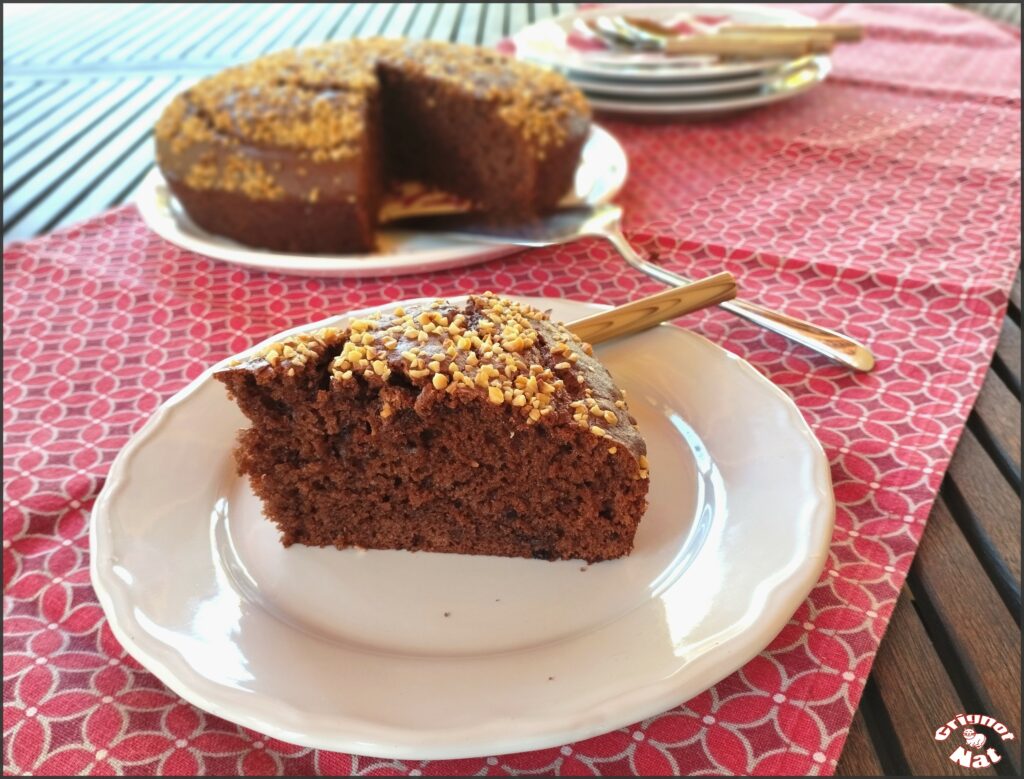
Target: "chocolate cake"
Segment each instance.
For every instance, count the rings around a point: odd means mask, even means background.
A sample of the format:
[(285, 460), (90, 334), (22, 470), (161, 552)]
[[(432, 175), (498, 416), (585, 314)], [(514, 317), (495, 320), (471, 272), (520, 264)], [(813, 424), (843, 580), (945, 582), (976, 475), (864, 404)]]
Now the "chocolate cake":
[(552, 208), (570, 188), (591, 118), (584, 96), (562, 76), (479, 47), (424, 41), (365, 39), (278, 52), (206, 78), (174, 98), (155, 127), (157, 163), (174, 194), (196, 225), (249, 245), (293, 252), (344, 252), (372, 250), (382, 192), (389, 182), (415, 180), (463, 198), (497, 219), (516, 219)]
[(269, 518), (280, 528), (283, 544), (417, 550), (552, 559), (606, 560), (628, 554), (645, 507), (649, 481), (646, 448), (624, 398), (589, 346), (538, 310), (487, 294), (458, 302), (437, 301), (353, 320), (346, 328), (327, 328), (286, 338), (215, 374), (252, 424), (240, 433), (235, 455), (239, 472), (247, 475)]

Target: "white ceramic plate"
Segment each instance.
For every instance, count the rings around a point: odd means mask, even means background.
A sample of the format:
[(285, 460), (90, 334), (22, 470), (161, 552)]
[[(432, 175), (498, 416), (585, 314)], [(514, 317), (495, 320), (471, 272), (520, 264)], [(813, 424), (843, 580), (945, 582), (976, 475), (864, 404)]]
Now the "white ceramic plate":
[(634, 77), (647, 79), (656, 78), (680, 81), (727, 77), (756, 73), (780, 67), (786, 60), (777, 58), (741, 61), (723, 62), (712, 56), (668, 56), (655, 52), (637, 52), (613, 49), (586, 50), (574, 47), (573, 42), (582, 21), (616, 12), (645, 17), (671, 25), (678, 18), (713, 17), (728, 17), (731, 22), (757, 24), (813, 25), (815, 20), (796, 12), (755, 5), (733, 4), (629, 4), (628, 9), (618, 9), (608, 6), (572, 12), (538, 22), (523, 29), (513, 37), (517, 57), (566, 70), (573, 74), (612, 77), (627, 79)]
[(627, 98), (690, 98), (697, 96), (707, 99), (716, 96), (744, 92), (749, 93), (778, 80), (783, 76), (800, 70), (815, 62), (822, 66), (822, 58), (807, 58), (800, 59), (799, 66), (789, 66), (735, 78), (700, 81), (664, 81), (635, 79), (629, 80), (570, 75), (571, 80), (590, 97), (597, 95), (606, 95)]
[(755, 70), (744, 70), (734, 75), (726, 74), (722, 76), (704, 76), (700, 78), (679, 78), (679, 71), (674, 69), (621, 67), (580, 71), (564, 68), (537, 61), (537, 63), (560, 71), (573, 81), (581, 83), (588, 80), (598, 80), (620, 84), (705, 85), (711, 87), (718, 87), (736, 80), (757, 77), (768, 79), (779, 72), (795, 70), (804, 66), (811, 60), (811, 55), (806, 55), (797, 59), (781, 62), (773, 62), (770, 67), (761, 65)]
[[(491, 755), (547, 747), (592, 736), (659, 713), (685, 701), (741, 666), (772, 640), (815, 584), (827, 557), (834, 511), (828, 463), (813, 434), (790, 399), (743, 361), (691, 332), (665, 326), (597, 348), (599, 354), (625, 390), (650, 448), (651, 501), (629, 558), (596, 564), (421, 553), (282, 547), (246, 483), (234, 474), (231, 448), (243, 418), (208, 371), (166, 403), (118, 455), (91, 517), (92, 582), (118, 640), (173, 691), (208, 712), (300, 745), (392, 758), (428, 759)], [(565, 321), (588, 315), (601, 307), (563, 300), (533, 300)], [(341, 324), (345, 316), (317, 324)]]
[(823, 82), (832, 68), (828, 57), (815, 57), (807, 67), (786, 74), (756, 89), (733, 94), (695, 96), (691, 98), (634, 96), (630, 98), (619, 96), (607, 96), (588, 93), (587, 99), (594, 110), (637, 115), (667, 115), (701, 117), (723, 114), (769, 104), (792, 98), (809, 90)]
[[(159, 170), (154, 169), (142, 183), (137, 199), (137, 205), (146, 224), (164, 239), (189, 251), (235, 264), (293, 275), (340, 277), (358, 277), (420, 273), (470, 265), (518, 251), (521, 247), (459, 241), (427, 233), (383, 227), (378, 233), (379, 250), (371, 254), (332, 255), (326, 254), (287, 254), (245, 246), (229, 239), (210, 234), (194, 224), (170, 192)], [(573, 189), (563, 201), (564, 205), (586, 203), (594, 205), (608, 202), (618, 193), (626, 179), (628, 168), (626, 155), (618, 141), (600, 126), (593, 125), (578, 166)], [(406, 208), (405, 213), (410, 216), (424, 211)]]

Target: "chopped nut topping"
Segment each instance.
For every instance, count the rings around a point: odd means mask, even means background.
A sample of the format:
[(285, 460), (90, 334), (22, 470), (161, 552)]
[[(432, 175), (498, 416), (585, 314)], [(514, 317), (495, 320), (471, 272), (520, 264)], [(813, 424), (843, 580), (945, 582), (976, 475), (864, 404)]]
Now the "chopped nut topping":
[[(278, 200), (288, 195), (316, 204), (335, 194), (325, 187), (310, 187), (308, 179), (319, 165), (334, 164), (361, 154), (368, 129), (367, 108), (379, 90), (376, 66), (384, 61), (495, 106), (495, 113), (511, 129), (529, 142), (537, 159), (544, 159), (567, 140), (569, 133), (590, 117), (585, 96), (559, 74), (473, 46), (435, 42), (369, 38), (280, 51), (205, 78), (174, 98), (155, 126), (158, 163), (195, 188), (240, 191), (253, 199)], [(295, 167), (290, 179), (282, 175), (274, 151), (297, 153), (309, 164)], [(255, 161), (248, 149), (255, 146), (267, 151), (270, 163)]]
[[(250, 370), (269, 370), (297, 377), (310, 366), (325, 367), (335, 383), (368, 382), (371, 389), (395, 380), (396, 373), (411, 379), (415, 387), (442, 393), (450, 404), (472, 395), (498, 407), (512, 418), (525, 425), (568, 425), (606, 439), (605, 448), (613, 456), (624, 444), (632, 449), (633, 434), (622, 423), (622, 414), (629, 412), (617, 392), (609, 395), (606, 383), (591, 382), (589, 371), (601, 370), (593, 361), (581, 356), (583, 372), (569, 359), (586, 350), (580, 339), (563, 330), (563, 342), (551, 337), (558, 327), (547, 323), (548, 315), (528, 306), (487, 294), (472, 297), (462, 312), (455, 304), (439, 301), (428, 306), (403, 307), (390, 314), (365, 315), (352, 320), (347, 329), (333, 328), (281, 338), (255, 355), (265, 362), (246, 367)], [(637, 478), (648, 478), (649, 468), (645, 457), (638, 459)], [(380, 411), (382, 420), (394, 415), (394, 409), (385, 402)], [(334, 356), (327, 367), (320, 363), (327, 349)], [(565, 356), (557, 364), (551, 356), (557, 352)]]

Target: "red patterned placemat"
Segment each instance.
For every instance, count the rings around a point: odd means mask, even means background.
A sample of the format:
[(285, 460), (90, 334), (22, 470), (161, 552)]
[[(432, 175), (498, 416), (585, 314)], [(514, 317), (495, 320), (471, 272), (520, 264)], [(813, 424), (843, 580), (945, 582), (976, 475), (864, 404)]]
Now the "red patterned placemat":
[(211, 363), (281, 329), (357, 307), (406, 297), (454, 294), (488, 288), (516, 294), (621, 302), (659, 287), (628, 269), (606, 245), (592, 241), (427, 276), (351, 280), (304, 279), (252, 272), (180, 251), (149, 233), (130, 206), (4, 252), (4, 768), (9, 773), (404, 773), (829, 773), (833, 771), (874, 656), (955, 444), (988, 366), (1020, 253), (1019, 36), (950, 8), (816, 6), (819, 16), (867, 21), (869, 42), (839, 50), (835, 75), (825, 86), (788, 103), (717, 122), (637, 124), (606, 121), (630, 153), (632, 176), (623, 196), (630, 236), (640, 249), (694, 276), (730, 269), (753, 299), (841, 329), (871, 344), (880, 361), (872, 375), (855, 375), (721, 311), (701, 312), (684, 323), (742, 356), (794, 397), (830, 457), (839, 511), (830, 559), (819, 583), (785, 629), (758, 658), (710, 690), (668, 713), (588, 741), (539, 752), (457, 761), (385, 761), (293, 747), (220, 720), (180, 701), (123, 651), (109, 632), (89, 583), (87, 518), (113, 456), (158, 405)]

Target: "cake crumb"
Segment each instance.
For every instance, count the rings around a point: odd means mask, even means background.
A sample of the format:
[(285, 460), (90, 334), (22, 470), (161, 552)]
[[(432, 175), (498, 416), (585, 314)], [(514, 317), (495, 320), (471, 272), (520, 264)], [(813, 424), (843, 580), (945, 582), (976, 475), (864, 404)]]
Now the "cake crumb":
[[(281, 458), (267, 444), (283, 432), (315, 442), (315, 456), (330, 459), (320, 470), (291, 461), (276, 494), (293, 494), (288, 478), (302, 484), (339, 472), (317, 496), (373, 517), (375, 492), (388, 495), (391, 510), (414, 518), (421, 504), (418, 474), (425, 468), (424, 483), (442, 473), (433, 505), (454, 523), (468, 522), (479, 500), (496, 537), (503, 538), (502, 555), (539, 559), (574, 559), (583, 573), (587, 562), (627, 555), (646, 493), (649, 462), (635, 423), (608, 374), (589, 372), (589, 386), (580, 385), (579, 368), (590, 367), (585, 355), (563, 380), (552, 375), (550, 351), (582, 350), (569, 332), (548, 323), (539, 312), (515, 301), (472, 295), (463, 301), (393, 307), (392, 312), (352, 318), (346, 327), (289, 335), (260, 348), (243, 366), (217, 374), (230, 391), (243, 394), (248, 407), (265, 407), (244, 456), (259, 465), (277, 466)], [(523, 516), (522, 496), (532, 485), (513, 479), (519, 442), (537, 449), (529, 455), (570, 495), (576, 467), (584, 478), (604, 477), (613, 482), (602, 501), (592, 500), (594, 513), (607, 502), (630, 536), (600, 537), (558, 551), (531, 538), (507, 540)], [(338, 414), (344, 435), (322, 429), (319, 414), (283, 416), (269, 400), (290, 402), (297, 384), (303, 402)], [(302, 536), (293, 531), (292, 544), (336, 544), (337, 532), (307, 520)], [(360, 472), (364, 453), (383, 447), (398, 453), (394, 464), (387, 458)], [(344, 544), (382, 542), (354, 520)], [(411, 450), (417, 462), (409, 468), (396, 464)], [(293, 527), (292, 515), (283, 513), (272, 521)], [(432, 549), (421, 533), (412, 549)], [(292, 367), (302, 380), (282, 381)], [(453, 423), (461, 412), (469, 424)], [(419, 340), (431, 328), (426, 344)]]

